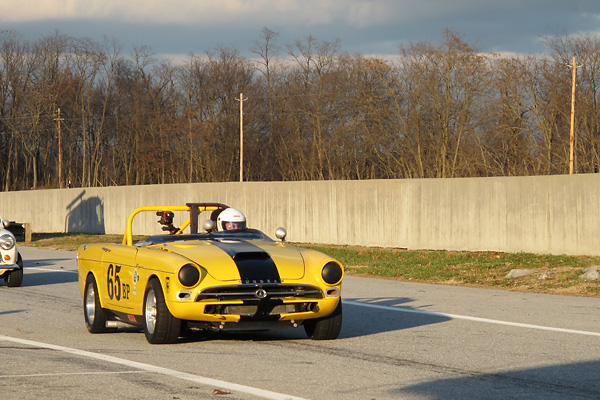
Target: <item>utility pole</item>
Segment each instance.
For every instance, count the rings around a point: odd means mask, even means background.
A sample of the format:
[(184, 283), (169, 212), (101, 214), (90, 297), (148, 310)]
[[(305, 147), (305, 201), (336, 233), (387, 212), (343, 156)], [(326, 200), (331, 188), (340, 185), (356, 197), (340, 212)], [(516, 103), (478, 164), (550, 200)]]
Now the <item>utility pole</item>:
[(574, 174), (574, 126), (575, 104), (575, 99), (576, 79), (577, 71), (576, 58), (577, 57), (573, 56), (572, 63), (572, 95), (571, 104), (570, 127), (570, 134), (569, 141), (570, 145), (569, 162), (569, 174)]
[(243, 94), (241, 91), (239, 99), (235, 99), (240, 101), (240, 166), (239, 181), (243, 183), (243, 104), (244, 100), (248, 100), (243, 98)]
[(58, 172), (59, 188), (63, 188), (63, 182), (62, 163), (63, 165), (62, 158), (62, 148), (61, 125), (61, 121), (64, 121), (61, 117), (61, 110), (59, 107), (57, 110), (57, 118), (54, 119), (57, 121), (58, 129)]

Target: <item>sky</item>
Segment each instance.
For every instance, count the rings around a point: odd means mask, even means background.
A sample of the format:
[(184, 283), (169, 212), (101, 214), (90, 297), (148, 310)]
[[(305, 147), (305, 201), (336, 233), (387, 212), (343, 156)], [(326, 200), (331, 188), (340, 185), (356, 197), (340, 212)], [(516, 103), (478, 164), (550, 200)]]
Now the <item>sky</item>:
[(126, 53), (137, 47), (146, 46), (157, 56), (171, 58), (186, 57), (190, 54), (201, 55), (222, 47), (237, 49), (244, 57), (257, 57), (250, 51), (257, 40), (261, 41), (263, 27), (278, 33), (277, 42), (285, 55), (287, 45), (310, 36), (319, 41), (333, 41), (339, 38), (343, 52), (386, 57), (398, 55), (400, 46), (421, 41), (442, 44), (446, 27), (459, 34), (463, 40), (485, 52), (525, 54), (538, 54), (546, 52), (543, 37), (565, 32), (569, 34), (600, 33), (600, 0), (280, 0), (0, 0), (0, 31), (14, 30), (27, 40), (36, 40), (56, 32), (79, 38), (90, 38), (99, 42), (116, 39)]

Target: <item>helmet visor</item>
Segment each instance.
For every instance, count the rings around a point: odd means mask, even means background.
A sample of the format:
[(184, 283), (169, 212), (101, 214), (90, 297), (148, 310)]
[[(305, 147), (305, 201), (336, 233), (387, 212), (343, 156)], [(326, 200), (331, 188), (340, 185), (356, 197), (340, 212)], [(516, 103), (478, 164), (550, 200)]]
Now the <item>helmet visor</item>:
[(245, 229), (246, 227), (246, 222), (244, 221), (225, 221), (224, 220), (223, 225), (224, 230), (234, 230)]

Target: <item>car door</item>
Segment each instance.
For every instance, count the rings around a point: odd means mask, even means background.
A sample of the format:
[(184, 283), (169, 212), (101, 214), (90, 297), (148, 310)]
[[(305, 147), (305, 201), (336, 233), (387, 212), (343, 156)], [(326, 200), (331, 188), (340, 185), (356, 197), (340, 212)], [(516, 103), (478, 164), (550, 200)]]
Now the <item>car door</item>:
[(129, 314), (134, 307), (133, 303), (132, 290), (134, 286), (135, 264), (135, 260), (138, 248), (119, 244), (103, 245), (102, 270), (105, 278), (104, 282), (98, 283), (105, 285), (105, 303), (110, 309)]

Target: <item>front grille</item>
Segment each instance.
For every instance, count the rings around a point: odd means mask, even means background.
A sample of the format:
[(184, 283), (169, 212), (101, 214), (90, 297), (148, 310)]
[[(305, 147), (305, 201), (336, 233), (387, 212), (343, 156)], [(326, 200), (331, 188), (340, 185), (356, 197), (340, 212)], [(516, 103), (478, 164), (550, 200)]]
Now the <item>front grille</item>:
[(204, 311), (206, 314), (229, 315), (239, 315), (242, 317), (247, 317), (257, 319), (267, 319), (270, 317), (277, 317), (281, 314), (300, 313), (310, 311), (314, 311), (318, 308), (317, 303), (306, 302), (289, 304), (278, 304), (278, 302), (262, 301), (257, 301), (252, 304), (228, 304), (210, 305), (206, 306)]
[(310, 285), (267, 285), (232, 285), (206, 288), (197, 295), (195, 301), (210, 300), (228, 301), (235, 300), (267, 299), (271, 300), (278, 299), (321, 299), (324, 297), (322, 292), (318, 287)]

